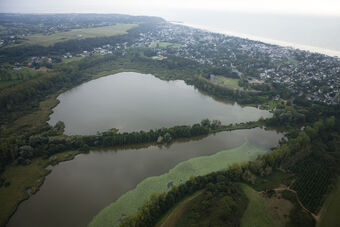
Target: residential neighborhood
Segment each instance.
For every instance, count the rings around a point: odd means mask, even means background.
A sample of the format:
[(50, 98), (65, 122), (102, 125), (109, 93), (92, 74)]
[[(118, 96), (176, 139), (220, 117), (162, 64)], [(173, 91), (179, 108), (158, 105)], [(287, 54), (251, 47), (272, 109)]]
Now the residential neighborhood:
[[(340, 103), (340, 59), (337, 57), (332, 57), (321, 54), (300, 50), (289, 47), (284, 47), (236, 37), (206, 31), (178, 24), (165, 22), (158, 24), (152, 29), (148, 29), (144, 32), (140, 32), (135, 40), (123, 40), (113, 43), (109, 43), (90, 49), (83, 49), (74, 53), (71, 51), (66, 52), (60, 56), (34, 56), (29, 60), (21, 63), (30, 67), (35, 67), (43, 62), (52, 63), (58, 62), (58, 58), (70, 59), (74, 57), (84, 57), (95, 54), (106, 55), (119, 52), (124, 56), (128, 50), (135, 48), (147, 48), (152, 50), (152, 55), (153, 59), (164, 60), (170, 55), (177, 56), (194, 61), (200, 64), (207, 65), (217, 68), (219, 73), (223, 74), (228, 77), (231, 73), (236, 74), (243, 79), (248, 80), (252, 85), (254, 80), (258, 83), (266, 83), (287, 88), (291, 93), (304, 97), (309, 100), (331, 104)], [(95, 26), (95, 25), (74, 24), (64, 27), (61, 23), (57, 30), (76, 27)], [(12, 39), (19, 36), (13, 35)], [(1, 45), (6, 41), (1, 40)]]

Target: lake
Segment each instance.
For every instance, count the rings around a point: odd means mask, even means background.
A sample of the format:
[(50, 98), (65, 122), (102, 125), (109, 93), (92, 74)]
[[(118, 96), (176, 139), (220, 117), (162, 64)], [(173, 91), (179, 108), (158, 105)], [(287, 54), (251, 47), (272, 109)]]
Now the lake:
[(117, 199), (123, 194), (136, 187), (136, 185), (148, 177), (161, 175), (174, 168), (177, 164), (195, 157), (211, 155), (223, 150), (239, 146), (246, 141), (250, 144), (262, 148), (266, 153), (272, 147), (276, 146), (283, 135), (274, 131), (268, 131), (258, 128), (246, 130), (239, 130), (228, 132), (223, 132), (191, 140), (180, 140), (175, 142), (168, 147), (151, 146), (127, 147), (115, 149), (92, 151), (88, 154), (77, 155), (74, 160), (63, 162), (51, 168), (52, 172), (48, 176), (38, 192), (19, 205), (18, 209), (9, 221), (8, 226), (45, 227), (64, 226), (62, 227), (86, 226), (99, 211)]
[(191, 125), (197, 123), (206, 118), (219, 120), (224, 124), (237, 123), (249, 121), (255, 121), (262, 117), (270, 117), (272, 113), (253, 107), (243, 107), (237, 104), (224, 103), (204, 94), (200, 92), (192, 86), (188, 85), (183, 80), (167, 81), (162, 80), (154, 76), (131, 72), (126, 72), (104, 77), (85, 83), (70, 90), (58, 96), (59, 104), (53, 109), (53, 113), (50, 117), (49, 123), (52, 125), (59, 121), (65, 122), (65, 134), (70, 135), (86, 135), (93, 134), (113, 128), (117, 128), (122, 132), (127, 132), (154, 129), (179, 125)]

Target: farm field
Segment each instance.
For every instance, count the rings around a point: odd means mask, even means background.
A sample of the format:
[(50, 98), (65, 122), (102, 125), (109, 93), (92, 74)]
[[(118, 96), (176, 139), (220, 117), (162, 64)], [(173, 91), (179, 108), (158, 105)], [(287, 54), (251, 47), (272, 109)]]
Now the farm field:
[(80, 39), (100, 37), (111, 36), (117, 35), (126, 34), (128, 30), (132, 28), (137, 26), (137, 24), (116, 24), (118, 25), (100, 27), (83, 29), (76, 29), (65, 32), (61, 32), (51, 35), (35, 34), (27, 37), (28, 40), (23, 42), (22, 44), (35, 45), (49, 46), (59, 42), (65, 41), (73, 39)]
[(171, 189), (171, 186), (183, 183), (190, 179), (190, 177), (195, 176), (204, 175), (216, 171), (224, 169), (231, 165), (233, 163), (238, 163), (244, 161), (248, 161), (254, 158), (258, 155), (266, 152), (266, 150), (261, 148), (255, 147), (247, 142), (240, 146), (232, 149), (225, 150), (213, 155), (194, 158), (190, 159), (179, 164), (167, 173), (159, 176), (150, 177), (144, 180), (134, 189), (126, 193), (118, 199), (118, 200), (102, 210), (92, 221), (89, 226), (117, 226), (123, 214), (126, 215), (132, 215), (136, 212), (138, 208), (142, 206), (145, 200), (149, 199), (154, 192), (165, 192)]

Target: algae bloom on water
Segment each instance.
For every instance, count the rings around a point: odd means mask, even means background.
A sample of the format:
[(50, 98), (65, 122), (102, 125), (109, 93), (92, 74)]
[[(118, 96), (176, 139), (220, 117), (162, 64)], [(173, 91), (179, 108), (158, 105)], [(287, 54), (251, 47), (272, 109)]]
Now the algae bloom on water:
[(94, 218), (89, 225), (91, 227), (118, 226), (121, 219), (128, 215), (133, 215), (154, 192), (165, 192), (171, 190), (169, 186), (178, 185), (185, 182), (191, 178), (189, 177), (204, 175), (216, 171), (222, 170), (234, 163), (251, 160), (257, 157), (258, 155), (266, 153), (268, 150), (251, 145), (249, 142), (246, 142), (238, 147), (231, 149), (221, 151), (213, 155), (194, 158), (182, 162), (176, 166), (167, 173), (159, 176), (149, 177), (144, 180), (134, 189), (124, 194), (116, 201), (105, 208), (96, 216)]

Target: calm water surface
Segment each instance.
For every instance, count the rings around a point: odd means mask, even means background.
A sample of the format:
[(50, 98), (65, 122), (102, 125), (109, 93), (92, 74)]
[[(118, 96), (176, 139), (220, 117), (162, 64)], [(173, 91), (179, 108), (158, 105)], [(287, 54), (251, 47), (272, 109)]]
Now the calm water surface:
[(330, 16), (303, 15), (281, 14), (255, 13), (237, 12), (198, 10), (178, 10), (174, 11), (168, 10), (165, 12), (157, 12), (169, 21), (179, 21), (192, 26), (209, 30), (209, 31), (222, 33), (261, 41), (286, 46), (291, 46), (297, 48), (326, 54), (332, 56), (336, 56), (340, 57), (340, 44), (339, 40), (340, 32), (340, 16)]
[(222, 150), (239, 146), (247, 140), (252, 144), (268, 149), (277, 145), (278, 141), (283, 135), (272, 131), (266, 131), (259, 128), (248, 130), (241, 130), (229, 132), (223, 132), (205, 137), (198, 140), (189, 140), (177, 141), (169, 147), (164, 147), (152, 146), (136, 148), (132, 147), (116, 150), (108, 150), (92, 151), (88, 154), (83, 154), (76, 156), (74, 160), (63, 162), (52, 168), (52, 172), (47, 177), (39, 192), (34, 195), (28, 200), (23, 202), (10, 220), (8, 226), (13, 227), (21, 226), (30, 227), (55, 227), (59, 226), (68, 227), (86, 226), (99, 211), (114, 201), (126, 192), (136, 187), (137, 184), (147, 177), (164, 174), (181, 162), (197, 156), (208, 155), (214, 154)]
[(228, 104), (214, 100), (212, 97), (203, 94), (193, 87), (180, 80), (172, 81), (167, 81), (161, 80), (151, 75), (142, 74), (130, 72), (124, 72), (90, 81), (62, 94), (58, 98), (61, 102), (53, 109), (54, 113), (50, 117), (49, 123), (53, 125), (60, 120), (66, 124), (65, 134), (95, 134), (99, 131), (104, 131), (113, 128), (117, 128), (123, 132), (146, 130), (164, 127), (169, 127), (177, 125), (187, 125), (197, 123), (205, 118), (221, 120), (225, 124), (257, 120), (261, 117), (270, 117), (271, 115), (268, 111), (262, 110), (252, 107), (242, 107), (237, 104)]

